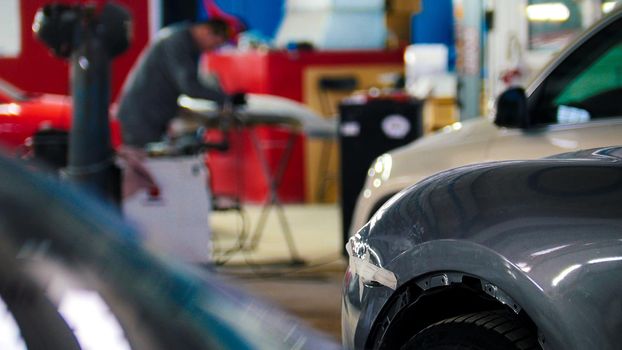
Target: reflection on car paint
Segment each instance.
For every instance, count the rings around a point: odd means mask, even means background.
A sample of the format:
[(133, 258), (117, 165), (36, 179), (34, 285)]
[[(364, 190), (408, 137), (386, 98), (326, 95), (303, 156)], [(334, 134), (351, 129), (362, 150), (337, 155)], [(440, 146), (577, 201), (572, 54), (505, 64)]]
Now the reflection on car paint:
[(0, 298), (0, 349), (13, 350), (28, 350), (20, 333), (20, 330), (13, 316), (2, 298)]
[(109, 307), (104, 300), (96, 291), (83, 289), (72, 289), (65, 292), (61, 300), (58, 310), (72, 330), (78, 341), (83, 349), (96, 350), (107, 350), (111, 349), (126, 350), (130, 350), (131, 348), (125, 334), (116, 317), (111, 311)]

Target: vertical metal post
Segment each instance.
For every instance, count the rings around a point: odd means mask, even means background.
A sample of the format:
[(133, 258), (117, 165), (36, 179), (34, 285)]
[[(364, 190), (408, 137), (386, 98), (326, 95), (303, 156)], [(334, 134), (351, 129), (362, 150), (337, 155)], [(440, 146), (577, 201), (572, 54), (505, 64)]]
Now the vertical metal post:
[(461, 112), (460, 119), (462, 120), (479, 117), (481, 113), (480, 103), (481, 105), (482, 79), (481, 73), (482, 55), (482, 42), (481, 38), (483, 14), (483, 5), (482, 0), (462, 0), (462, 5), (463, 17), (459, 22), (459, 39), (461, 43), (459, 50), (459, 65), (458, 69), (459, 73), (460, 85), (459, 97), (461, 105)]
[(98, 23), (95, 18), (94, 9), (85, 9), (86, 13), (81, 23), (76, 29), (75, 34), (78, 39), (79, 45), (71, 55), (71, 87), (73, 99), (73, 123), (70, 133), (67, 175), (70, 180), (113, 202), (120, 203), (120, 171), (114, 164), (114, 152), (111, 145), (108, 112), (110, 96), (110, 65), (111, 59), (97, 30)]

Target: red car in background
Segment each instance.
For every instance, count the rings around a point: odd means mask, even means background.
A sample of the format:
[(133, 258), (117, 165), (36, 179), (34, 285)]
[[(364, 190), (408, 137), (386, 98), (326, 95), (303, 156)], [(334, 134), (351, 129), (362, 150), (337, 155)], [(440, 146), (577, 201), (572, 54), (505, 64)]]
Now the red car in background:
[[(25, 92), (0, 78), (0, 145), (11, 154), (19, 155), (26, 151), (26, 145), (31, 143), (27, 140), (39, 132), (48, 130), (69, 131), (71, 126), (72, 116), (72, 101), (70, 96)], [(121, 141), (119, 124), (116, 118), (111, 118), (111, 142), (115, 148), (120, 145)]]

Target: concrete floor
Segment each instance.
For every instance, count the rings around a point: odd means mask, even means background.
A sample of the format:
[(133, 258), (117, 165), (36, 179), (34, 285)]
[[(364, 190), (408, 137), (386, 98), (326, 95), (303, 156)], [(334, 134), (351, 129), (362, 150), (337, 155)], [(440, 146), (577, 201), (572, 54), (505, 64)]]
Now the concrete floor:
[(342, 240), (338, 205), (287, 205), (284, 209), (284, 213), (291, 230), (297, 258), (302, 260), (305, 264), (292, 264), (292, 256), (288, 248), (277, 213), (273, 210), (269, 215), (263, 234), (254, 249), (239, 249), (239, 237), (242, 232), (254, 233), (260, 218), (261, 206), (248, 206), (244, 208), (245, 220), (236, 212), (216, 212), (211, 215), (212, 240), (215, 248), (214, 257), (221, 265), (215, 269), (221, 275), (231, 280), (235, 284), (299, 317), (310, 326), (327, 334), (340, 342), (340, 307), (341, 281), (346, 265), (346, 259), (341, 256)]

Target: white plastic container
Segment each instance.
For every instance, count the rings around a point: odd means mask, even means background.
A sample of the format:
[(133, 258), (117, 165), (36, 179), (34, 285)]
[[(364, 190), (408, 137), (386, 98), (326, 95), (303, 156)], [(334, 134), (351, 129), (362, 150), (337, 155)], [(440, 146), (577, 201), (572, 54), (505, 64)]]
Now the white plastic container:
[(425, 98), (429, 96), (440, 97), (456, 97), (456, 76), (448, 73), (448, 48), (442, 44), (415, 44), (407, 47), (404, 57), (405, 62), (406, 82), (406, 89), (410, 94), (419, 98)]
[(144, 162), (144, 166), (154, 178), (160, 190), (160, 194), (156, 200), (151, 199), (145, 189), (128, 198), (124, 198), (123, 209), (126, 218), (141, 229), (143, 244), (153, 251), (189, 263), (209, 263), (212, 256), (212, 246), (208, 218), (210, 208), (210, 199), (208, 189), (206, 185), (206, 170), (202, 157), (176, 157), (174, 158), (150, 158)]

